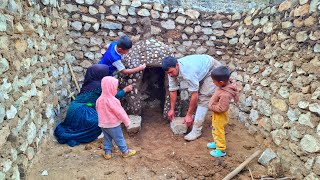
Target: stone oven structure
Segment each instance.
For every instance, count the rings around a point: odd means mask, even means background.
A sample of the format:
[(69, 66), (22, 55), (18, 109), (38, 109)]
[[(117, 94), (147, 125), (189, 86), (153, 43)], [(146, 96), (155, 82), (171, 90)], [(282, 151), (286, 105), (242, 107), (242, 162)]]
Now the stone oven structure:
[(146, 107), (158, 107), (165, 108), (165, 102), (168, 96), (167, 85), (167, 77), (161, 67), (161, 63), (163, 58), (170, 55), (173, 55), (170, 47), (167, 45), (157, 40), (153, 39), (146, 39), (148, 40), (143, 40), (136, 43), (134, 45), (128, 54), (124, 56), (123, 61), (124, 65), (129, 68), (134, 68), (141, 64), (146, 63), (147, 66), (145, 70), (142, 72), (120, 77), (121, 86), (132, 84), (134, 88), (132, 92), (128, 95), (126, 97), (123, 104), (125, 108), (129, 114), (137, 115), (141, 115), (141, 111)]

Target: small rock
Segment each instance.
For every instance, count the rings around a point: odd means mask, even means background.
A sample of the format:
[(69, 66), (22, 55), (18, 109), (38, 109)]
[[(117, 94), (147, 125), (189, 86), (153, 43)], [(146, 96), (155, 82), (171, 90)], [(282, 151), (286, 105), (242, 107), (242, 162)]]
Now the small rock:
[(86, 147), (83, 149), (87, 150), (91, 150), (92, 148), (92, 146), (88, 144), (84, 146)]
[(267, 34), (271, 33), (273, 30), (273, 23), (271, 22), (268, 23), (263, 26), (263, 32)]
[(130, 134), (134, 134), (138, 133), (141, 129), (141, 116), (129, 115), (129, 118), (131, 122), (128, 128), (127, 127), (127, 132)]
[(175, 27), (175, 22), (174, 21), (169, 19), (170, 20), (165, 21), (161, 21), (161, 26), (166, 29), (175, 29), (176, 25)]
[(243, 145), (243, 148), (247, 149), (245, 150), (250, 150), (254, 148), (254, 146), (252, 145)]
[(319, 0), (311, 0), (310, 5), (309, 13), (310, 11), (310, 13), (315, 12), (317, 11), (317, 7), (318, 5), (318, 10), (320, 10)]
[(293, 14), (295, 15), (293, 16), (303, 16), (307, 14), (309, 12), (310, 6), (309, 4), (304, 4), (306, 5), (300, 6), (299, 7), (295, 9)]
[(314, 51), (315, 53), (319, 53), (320, 51), (320, 44), (316, 44), (314, 47)]
[(131, 6), (136, 8), (141, 6), (142, 5), (140, 0), (133, 0), (131, 4)]
[(310, 111), (315, 113), (319, 115), (320, 115), (320, 104), (316, 103), (313, 103), (309, 105), (309, 109)]
[(303, 42), (307, 40), (309, 36), (307, 35), (306, 31), (301, 31), (303, 32), (298, 32), (296, 35), (296, 40), (299, 42)]
[(281, 161), (278, 159), (271, 161), (271, 164), (270, 162), (267, 168), (268, 175), (274, 178), (280, 178), (284, 176), (285, 174), (283, 168), (281, 164)]
[(311, 135), (307, 134), (305, 135), (304, 136), (300, 142), (300, 144), (303, 150), (305, 150), (307, 152), (311, 153), (315, 153), (320, 151), (320, 143), (319, 139)]
[(317, 19), (311, 16), (306, 19), (304, 21), (305, 26), (310, 27), (311, 27), (316, 23)]
[(48, 172), (49, 171), (45, 170), (40, 174), (43, 176), (48, 176)]
[(192, 19), (199, 19), (197, 18), (201, 15), (200, 14), (198, 11), (192, 10), (186, 10), (185, 14), (188, 16)]
[(232, 37), (236, 36), (237, 33), (236, 30), (232, 29), (227, 31), (226, 31), (224, 35), (229, 38), (234, 38)]
[(318, 176), (314, 173), (312, 171), (309, 175), (304, 178), (304, 180), (319, 180)]
[(269, 162), (273, 159), (277, 157), (277, 155), (271, 150), (273, 149), (267, 148), (262, 154), (258, 160), (258, 162), (264, 166), (267, 166)]
[(279, 5), (279, 9), (277, 9), (281, 12), (287, 10), (291, 7), (292, 3), (291, 0), (287, 0), (283, 2)]
[(312, 113), (308, 112), (305, 114), (301, 114), (299, 117), (298, 122), (303, 125), (308, 126), (312, 128), (316, 127), (315, 126), (312, 121), (311, 118), (311, 114)]
[(142, 9), (138, 11), (138, 15), (145, 17), (150, 16), (150, 12), (146, 9)]
[(288, 109), (288, 107), (285, 101), (281, 99), (273, 98), (271, 100), (272, 105), (276, 108), (281, 111), (287, 111)]
[(184, 118), (182, 117), (175, 117), (175, 119), (173, 119), (170, 123), (170, 127), (174, 134), (177, 135), (181, 135), (187, 132), (187, 127), (185, 123), (184, 122)]

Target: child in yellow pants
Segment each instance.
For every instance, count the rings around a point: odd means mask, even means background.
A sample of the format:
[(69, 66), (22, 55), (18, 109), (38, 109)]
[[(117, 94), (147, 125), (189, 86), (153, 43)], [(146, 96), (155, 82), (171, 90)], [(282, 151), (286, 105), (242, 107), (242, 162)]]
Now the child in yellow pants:
[(211, 73), (211, 77), (214, 83), (217, 87), (216, 91), (211, 98), (209, 103), (208, 108), (213, 111), (212, 118), (212, 124), (213, 128), (212, 133), (214, 141), (207, 144), (207, 147), (213, 149), (210, 154), (215, 157), (221, 157), (226, 156), (226, 148), (225, 131), (225, 127), (229, 120), (228, 114), (229, 104), (233, 98), (236, 103), (238, 100), (238, 92), (236, 83), (230, 79), (230, 73), (229, 69), (225, 66), (221, 66), (214, 69)]

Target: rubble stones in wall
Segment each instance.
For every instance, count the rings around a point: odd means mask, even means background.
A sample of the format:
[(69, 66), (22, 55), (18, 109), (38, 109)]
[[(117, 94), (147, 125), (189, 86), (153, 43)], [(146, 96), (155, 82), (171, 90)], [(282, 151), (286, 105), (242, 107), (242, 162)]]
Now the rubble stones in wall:
[[(124, 62), (123, 60), (124, 65), (130, 68), (134, 68), (141, 64), (146, 63), (148, 68), (156, 67), (160, 67), (161, 62), (163, 58), (167, 56), (172, 55), (171, 50), (168, 46), (161, 42), (154, 39), (147, 39), (149, 40), (140, 41), (135, 44), (134, 45), (128, 54), (124, 56)], [(126, 97), (126, 101), (125, 106), (128, 111), (133, 114), (139, 115), (142, 107), (141, 102), (137, 100), (140, 99), (141, 94), (139, 88), (135, 90), (137, 91), (132, 92), (130, 96)], [(121, 83), (124, 83), (124, 85), (131, 84), (136, 87), (140, 86), (142, 79), (142, 74), (138, 73), (140, 74), (130, 75), (128, 80), (123, 79), (121, 78)]]
[[(3, 177), (14, 179), (20, 179), (22, 171), (18, 170), (17, 164), (22, 162), (21, 157), (17, 158), (17, 153), (23, 152), (27, 150), (32, 154), (32, 149), (29, 145), (37, 141), (37, 148), (42, 140), (43, 135), (52, 126), (41, 129), (42, 125), (49, 121), (53, 122), (54, 115), (51, 115), (50, 120), (40, 114), (45, 114), (45, 108), (42, 107), (48, 102), (53, 100), (56, 106), (50, 106), (50, 111), (59, 113), (60, 109), (67, 100), (61, 92), (66, 92), (66, 89), (62, 87), (62, 81), (58, 78), (64, 78), (60, 72), (61, 68), (58, 64), (60, 63), (64, 64), (65, 60), (59, 60), (57, 56), (62, 57), (66, 49), (62, 48), (65, 43), (65, 39), (60, 37), (65, 35), (68, 22), (60, 16), (54, 7), (58, 7), (58, 1), (54, 0), (48, 1), (11, 1), (7, 4), (0, 7), (4, 10), (0, 17), (0, 28), (2, 32), (1, 38), (0, 55), (0, 72), (1, 77), (0, 92), (0, 99), (1, 103), (0, 108), (1, 114), (0, 121), (2, 126), (1, 131), (2, 137), (0, 141), (0, 154), (4, 155), (4, 152), (12, 152), (12, 158), (8, 161), (1, 161), (0, 164), (6, 167), (6, 171), (1, 171), (0, 179), (4, 179)], [(44, 11), (38, 11), (46, 6), (50, 6), (51, 15)], [(24, 164), (27, 168), (28, 162), (28, 158)], [(51, 73), (51, 69), (55, 69), (56, 71)], [(58, 107), (58, 98), (61, 103)], [(8, 47), (13, 47), (9, 52)], [(30, 108), (34, 109), (29, 114)], [(59, 30), (54, 28), (59, 26)], [(16, 143), (10, 143), (11, 141)]]
[[(189, 54), (198, 53), (207, 53), (227, 62), (227, 64), (233, 63), (236, 71), (241, 72), (235, 78), (244, 85), (240, 97), (240, 101), (238, 110), (239, 120), (245, 124), (249, 129), (261, 128), (263, 132), (270, 132), (275, 143), (287, 148), (288, 154), (280, 153), (282, 157), (289, 157), (285, 166), (300, 177), (309, 175), (309, 173), (302, 173), (301, 167), (289, 167), (290, 161), (298, 159), (297, 166), (304, 166), (306, 162), (301, 162), (297, 155), (312, 157), (312, 153), (306, 154), (299, 143), (307, 133), (316, 138), (319, 121), (319, 94), (317, 89), (320, 85), (318, 75), (320, 44), (320, 31), (317, 30), (318, 23), (318, 4), (315, 0), (302, 2), (294, 1), (283, 1), (280, 6), (271, 6), (264, 9), (254, 9), (245, 13), (199, 13), (178, 7), (177, 8), (153, 3), (146, 4), (138, 0), (128, 1), (114, 1), (109, 0), (89, 5), (86, 11), (77, 10), (69, 12), (71, 18), (75, 14), (82, 14), (76, 19), (70, 19), (70, 25), (75, 31), (69, 33), (77, 36), (72, 41), (79, 44), (72, 54), (75, 62), (81, 60), (77, 66), (85, 68), (99, 60), (105, 50), (103, 46), (116, 39), (119, 35), (127, 34), (134, 40), (134, 44), (141, 47), (130, 50), (130, 60), (124, 59), (126, 67), (135, 67), (146, 61), (148, 67), (159, 66), (162, 49), (144, 51), (147, 45), (135, 43), (143, 39), (143, 41), (153, 38), (168, 44), (171, 51), (176, 57), (182, 57)], [(122, 82), (139, 86), (141, 74), (135, 74), (128, 77), (121, 77)], [(135, 102), (138, 98), (139, 91), (130, 93), (128, 103)], [(135, 106), (125, 106), (133, 112), (139, 112), (140, 105), (135, 104)], [(73, 27), (71, 24), (76, 21), (81, 22), (82, 26), (80, 30), (80, 25)], [(105, 14), (100, 11), (96, 14), (99, 5), (105, 9)], [(101, 37), (101, 40), (91, 40), (90, 36)], [(182, 93), (182, 100), (187, 97), (187, 93)], [(148, 24), (141, 18), (149, 18)], [(90, 17), (83, 21), (83, 15)], [(84, 69), (77, 68), (80, 74)], [(95, 22), (96, 30), (91, 28)], [(91, 41), (80, 39), (85, 37)], [(38, 34), (42, 34), (40, 28)], [(154, 45), (153, 41), (150, 46)]]
[(319, 152), (320, 150), (320, 142), (318, 138), (316, 138), (313, 136), (309, 134), (307, 134), (301, 139), (300, 144), (303, 150), (305, 150), (307, 152), (312, 153)]

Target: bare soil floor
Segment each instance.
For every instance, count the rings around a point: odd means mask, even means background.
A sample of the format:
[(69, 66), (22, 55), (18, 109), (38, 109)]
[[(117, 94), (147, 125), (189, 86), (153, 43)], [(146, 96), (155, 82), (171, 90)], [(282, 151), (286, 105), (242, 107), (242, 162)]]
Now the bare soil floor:
[[(75, 147), (70, 147), (66, 145), (61, 145), (53, 141), (47, 143), (42, 145), (41, 152), (37, 154), (27, 173), (27, 180), (45, 179), (60, 180), (70, 180), (75, 179), (88, 180), (113, 179), (117, 180), (128, 179), (138, 180), (145, 179), (209, 179), (220, 180), (233, 170), (260, 147), (257, 136), (256, 138), (247, 133), (247, 129), (240, 123), (236, 120), (232, 119), (226, 129), (227, 137), (227, 156), (222, 158), (215, 158), (210, 156), (210, 151), (205, 145), (212, 140), (211, 131), (211, 123), (210, 114), (207, 115), (205, 124), (203, 130), (203, 134), (198, 140), (190, 142), (186, 142), (182, 136), (176, 136), (171, 132), (168, 122), (162, 118), (161, 113), (149, 109), (144, 111), (141, 131), (133, 137), (129, 137), (124, 129), (128, 147), (138, 150), (137, 155), (125, 159), (121, 157), (119, 151), (111, 160), (105, 160), (102, 156), (103, 150), (100, 150), (102, 139), (99, 139), (89, 144), (85, 144)], [(252, 173), (253, 178), (258, 178), (267, 174), (266, 169), (257, 163), (257, 158), (248, 165)], [(252, 179), (248, 168), (244, 168), (234, 179)], [(45, 169), (48, 173), (48, 176), (42, 176), (41, 174)]]

